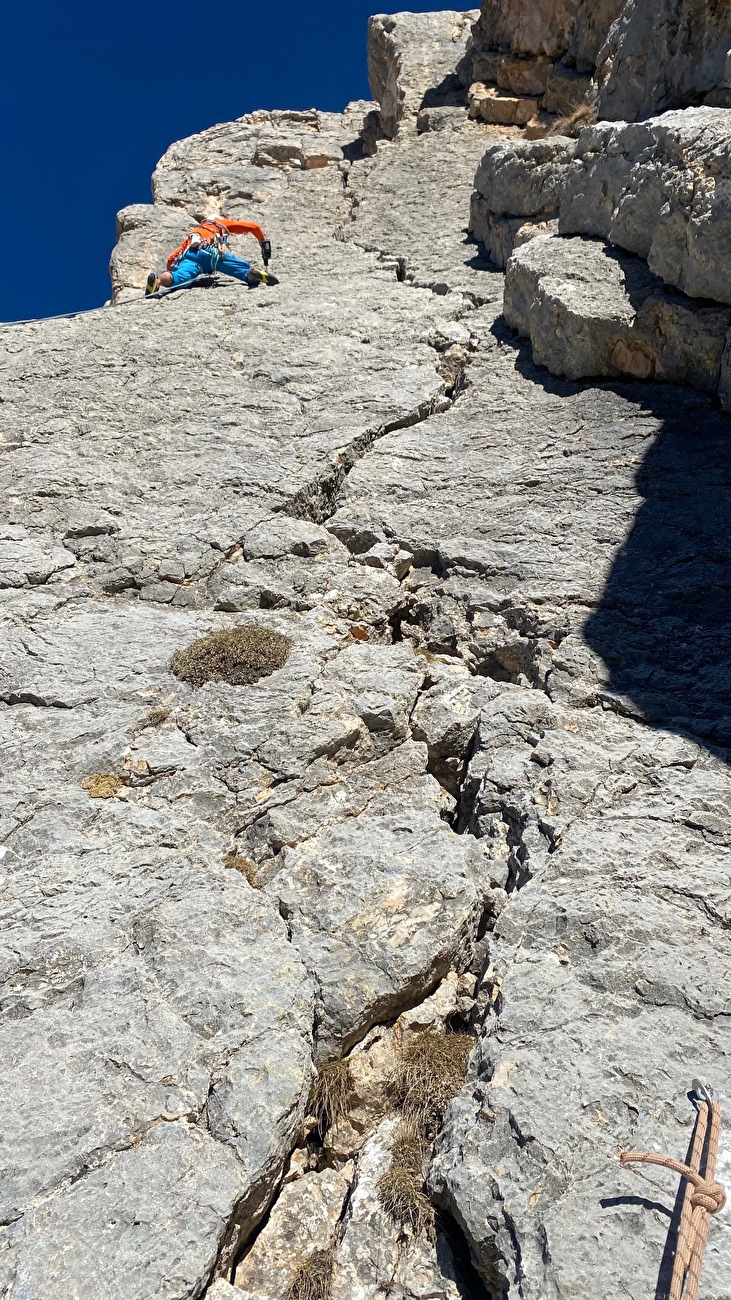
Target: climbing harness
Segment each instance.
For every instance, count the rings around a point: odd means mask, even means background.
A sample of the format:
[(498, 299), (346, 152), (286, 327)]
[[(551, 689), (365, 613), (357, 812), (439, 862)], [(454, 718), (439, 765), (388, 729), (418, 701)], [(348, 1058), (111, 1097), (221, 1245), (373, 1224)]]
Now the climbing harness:
[[(175, 260), (171, 263), (174, 270), (190, 248), (201, 249), (209, 253), (211, 260), (211, 270), (200, 274), (181, 284), (158, 289), (151, 293), (147, 292), (121, 302), (108, 304), (98, 307), (67, 312), (54, 315), (0, 323), (0, 331), (23, 325), (55, 320), (70, 319), (104, 310), (109, 306), (117, 308), (142, 300), (157, 299), (212, 279), (225, 255), (228, 239), (228, 232), (225, 226), (214, 219), (206, 219), (187, 237), (175, 252)], [(257, 274), (260, 278), (255, 282), (274, 286), (279, 283), (276, 277), (266, 271)], [(271, 243), (267, 239), (261, 247), (265, 268), (271, 259)], [(209, 238), (202, 238), (201, 230), (209, 234)]]
[(224, 226), (214, 219), (206, 219), (201, 222), (183, 241), (171, 256), (170, 269), (176, 269), (190, 250), (197, 251), (202, 250), (210, 253), (214, 273), (228, 245), (228, 232)]
[(693, 1089), (697, 1103), (697, 1116), (688, 1166), (671, 1158), (648, 1152), (621, 1152), (621, 1164), (644, 1163), (652, 1164), (675, 1171), (686, 1181), (677, 1241), (669, 1300), (696, 1300), (711, 1216), (720, 1212), (726, 1204), (726, 1192), (715, 1179), (722, 1119), (720, 1107), (711, 1088), (694, 1079)]

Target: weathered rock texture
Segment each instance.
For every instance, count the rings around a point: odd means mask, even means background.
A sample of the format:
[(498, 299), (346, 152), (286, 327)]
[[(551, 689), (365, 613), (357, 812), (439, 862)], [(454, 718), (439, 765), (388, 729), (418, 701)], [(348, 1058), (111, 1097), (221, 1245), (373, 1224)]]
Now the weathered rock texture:
[(368, 65), (371, 88), (377, 102), (380, 127), (386, 137), (393, 138), (401, 126), (413, 125), (418, 114), (423, 109), (465, 104), (464, 86), (457, 72), (464, 58), (472, 27), (478, 17), (478, 9), (463, 12), (445, 11), (427, 14), (398, 13), (394, 15), (378, 15), (371, 18), (369, 24)]
[(620, 17), (610, 32), (600, 55), (597, 73), (599, 115), (611, 119), (636, 120), (670, 109), (684, 107), (721, 97), (726, 87), (727, 56), (731, 45), (731, 12), (727, 4), (712, 0), (625, 0)]
[[(462, 78), (471, 85), (470, 98), (473, 115), (489, 122), (509, 122), (524, 126), (544, 110), (549, 114), (567, 115), (588, 99), (592, 89), (592, 76), (608, 31), (622, 10), (623, 0), (530, 0), (484, 0), (479, 18), (473, 29), (467, 55), (460, 67)], [(515, 106), (512, 116), (508, 116), (511, 95)]]
[[(731, 304), (729, 213), (731, 111), (703, 107), (668, 113), (639, 124), (601, 124), (583, 129), (577, 141), (555, 137), (533, 142), (496, 143), (488, 150), (478, 170), (472, 204), (471, 229), (497, 263), (504, 265), (514, 252), (506, 288), (506, 316), (511, 324), (534, 341), (536, 359), (557, 374), (569, 377), (628, 375), (664, 378), (719, 392), (724, 405), (729, 406), (726, 305)], [(525, 248), (528, 239), (545, 232), (593, 237), (601, 243), (565, 238)], [(611, 247), (635, 255), (625, 258)], [(666, 292), (664, 284), (684, 292)]]
[[(703, 345), (705, 388), (713, 389), (729, 299), (694, 304), (687, 279), (720, 262), (725, 151), (722, 113), (706, 117), (674, 189), (662, 161), (681, 127), (637, 126), (648, 149), (646, 231), (658, 188), (693, 218), (682, 282), (669, 295), (628, 243), (620, 256), (576, 230), (526, 243), (592, 175), (583, 140), (495, 153), (489, 131), (440, 95), (464, 54), (465, 13), (395, 17), (391, 44), (373, 36), (385, 120), (403, 113), (396, 140), (378, 141), (369, 103), (336, 114), (255, 114), (174, 145), (155, 171), (153, 204), (124, 210), (112, 266), (116, 307), (74, 319), (20, 326), (1, 333), (0, 651), (3, 1087), (1, 1294), (9, 1300), (176, 1300), (273, 1295), (317, 1248), (337, 1300), (378, 1300), (385, 1290), (425, 1300), (554, 1296), (643, 1300), (655, 1290), (676, 1188), (672, 1176), (620, 1168), (622, 1146), (649, 1146), (683, 1157), (693, 1114), (686, 1093), (697, 1074), (731, 1097), (729, 1014), (731, 440), (710, 394), (656, 382), (593, 387), (547, 377), (501, 319), (502, 277), (466, 233), (475, 168), (505, 170), (495, 221), (533, 222), (510, 269), (510, 312), (566, 374), (577, 351), (533, 321), (584, 331), (589, 365), (652, 350), (656, 378), (688, 378)], [(439, 1210), (433, 1239), (396, 1226), (381, 1202), (378, 1182), (394, 1157), (394, 1072), (410, 1034), (472, 1031), (472, 1070), (448, 1117), (427, 1184)], [(273, 240), (280, 287), (251, 293), (226, 280), (147, 303), (138, 294), (147, 272), (202, 212), (257, 216)], [(247, 624), (272, 629), (292, 642), (287, 663), (253, 685), (186, 685), (170, 672), (172, 654), (207, 634)], [(712, 1223), (703, 1294), (727, 1300), (731, 1254), (729, 1210)], [(317, 1112), (314, 1073), (342, 1069), (344, 1104), (335, 1116)], [(631, 149), (624, 135), (616, 173), (626, 178)], [(700, 207), (682, 186), (695, 167)], [(575, 276), (572, 300), (555, 257)]]
[(590, 376), (652, 378), (688, 384), (711, 393), (718, 389), (731, 316), (731, 310), (667, 292), (641, 259), (624, 254), (604, 242), (583, 237), (559, 238), (549, 235), (537, 238), (515, 251), (508, 264), (505, 294), (505, 317), (509, 325), (532, 342), (534, 360), (554, 373), (574, 380)]
[[(728, 107), (730, 98), (727, 57), (731, 48), (731, 14), (727, 5), (716, 0), (484, 0), (460, 71), (465, 83), (487, 83), (522, 96), (533, 97), (534, 109), (564, 116), (586, 99), (595, 105), (600, 119), (636, 121), (667, 110), (706, 103)], [(501, 121), (486, 105), (481, 114), (488, 120)], [(525, 100), (526, 123), (530, 99)]]

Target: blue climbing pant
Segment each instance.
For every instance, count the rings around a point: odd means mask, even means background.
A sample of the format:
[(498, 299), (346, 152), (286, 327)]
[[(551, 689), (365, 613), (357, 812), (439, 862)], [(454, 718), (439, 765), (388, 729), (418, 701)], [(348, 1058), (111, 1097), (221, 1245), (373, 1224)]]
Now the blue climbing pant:
[(220, 255), (216, 267), (210, 250), (206, 249), (193, 250), (188, 249), (172, 273), (174, 287), (181, 286), (200, 274), (211, 274), (215, 271), (225, 273), (245, 283), (251, 267), (250, 263), (227, 252)]

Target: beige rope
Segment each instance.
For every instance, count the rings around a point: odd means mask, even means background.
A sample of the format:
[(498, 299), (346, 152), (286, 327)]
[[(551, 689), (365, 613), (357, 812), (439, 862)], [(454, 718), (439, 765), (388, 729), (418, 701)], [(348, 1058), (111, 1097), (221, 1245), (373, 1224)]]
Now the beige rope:
[[(697, 1300), (701, 1272), (711, 1216), (720, 1212), (726, 1204), (726, 1192), (715, 1180), (722, 1117), (720, 1108), (709, 1089), (694, 1083), (698, 1101), (698, 1111), (691, 1150), (689, 1167), (671, 1158), (646, 1152), (621, 1152), (621, 1164), (646, 1163), (668, 1168), (686, 1180), (669, 1300)], [(706, 1143), (710, 1121), (710, 1134)]]

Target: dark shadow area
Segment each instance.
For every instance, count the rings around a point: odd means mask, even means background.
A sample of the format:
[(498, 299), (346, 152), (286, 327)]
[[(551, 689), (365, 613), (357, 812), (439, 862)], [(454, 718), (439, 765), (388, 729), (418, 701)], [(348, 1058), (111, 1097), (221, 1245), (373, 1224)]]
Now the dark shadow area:
[(457, 74), (449, 74), (438, 85), (429, 88), (424, 95), (419, 107), (419, 111), (429, 108), (446, 107), (466, 107), (468, 102), (467, 89)]
[[(447, 1276), (449, 1272), (449, 1263), (453, 1262), (457, 1278), (457, 1283), (462, 1300), (500, 1300), (485, 1285), (474, 1264), (466, 1236), (454, 1218), (444, 1210), (439, 1210), (437, 1214), (437, 1258)], [(448, 1245), (448, 1253), (445, 1257), (444, 1247), (445, 1241)]]
[[(684, 387), (647, 383), (569, 383), (534, 365), (530, 346), (519, 341), (501, 318), (492, 331), (498, 340), (516, 349), (516, 369), (526, 378), (556, 396), (586, 395), (588, 415), (594, 421), (596, 455), (605, 455), (611, 473), (612, 458), (632, 431), (636, 454), (636, 420), (646, 425), (645, 450), (633, 476), (641, 501), (627, 539), (616, 557), (598, 605), (584, 627), (585, 639), (610, 670), (609, 691), (618, 710), (706, 745), (728, 761), (731, 744), (731, 420), (721, 412), (715, 399)], [(604, 391), (620, 396), (627, 409), (591, 414), (591, 395)]]
[(633, 1195), (602, 1198), (599, 1203), (603, 1208), (610, 1208), (630, 1206), (643, 1208), (650, 1211), (655, 1211), (672, 1220), (672, 1211), (662, 1204), (644, 1197)]

